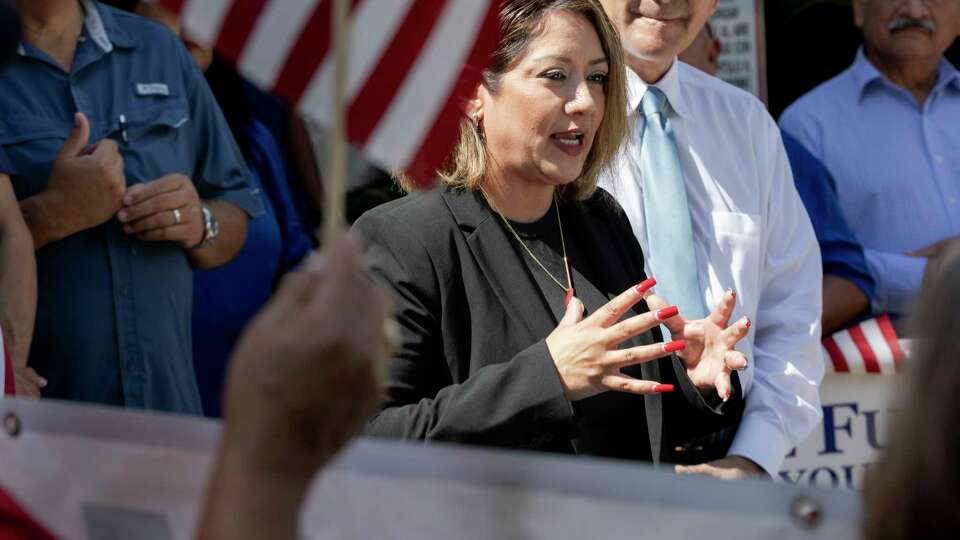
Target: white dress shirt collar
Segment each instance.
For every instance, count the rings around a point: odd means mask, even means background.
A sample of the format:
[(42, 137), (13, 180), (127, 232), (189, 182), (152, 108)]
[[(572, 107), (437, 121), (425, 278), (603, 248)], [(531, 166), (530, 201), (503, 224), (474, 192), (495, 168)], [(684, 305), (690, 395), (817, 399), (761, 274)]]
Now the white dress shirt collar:
[(649, 86), (655, 86), (665, 94), (670, 108), (676, 115), (686, 118), (691, 118), (691, 108), (688, 103), (680, 81), (681, 73), (679, 66), (679, 60), (675, 59), (669, 69), (660, 80), (652, 84), (647, 83), (631, 69), (626, 70), (627, 93), (628, 115), (636, 112)]

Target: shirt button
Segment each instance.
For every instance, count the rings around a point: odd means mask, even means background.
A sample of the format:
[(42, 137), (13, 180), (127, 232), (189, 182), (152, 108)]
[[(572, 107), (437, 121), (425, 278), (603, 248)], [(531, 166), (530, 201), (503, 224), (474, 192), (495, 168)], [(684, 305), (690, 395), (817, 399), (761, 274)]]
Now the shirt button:
[(135, 371), (136, 367), (134, 363), (133, 362), (129, 362), (126, 367), (128, 371)]
[(128, 287), (121, 287), (120, 291), (120, 295), (123, 296), (127, 296), (129, 292), (129, 291)]
[(957, 200), (956, 197), (949, 197), (948, 200), (949, 204), (953, 205), (956, 204)]
[(944, 159), (943, 155), (939, 154), (938, 154), (934, 156), (934, 159), (937, 164), (943, 164), (945, 160)]

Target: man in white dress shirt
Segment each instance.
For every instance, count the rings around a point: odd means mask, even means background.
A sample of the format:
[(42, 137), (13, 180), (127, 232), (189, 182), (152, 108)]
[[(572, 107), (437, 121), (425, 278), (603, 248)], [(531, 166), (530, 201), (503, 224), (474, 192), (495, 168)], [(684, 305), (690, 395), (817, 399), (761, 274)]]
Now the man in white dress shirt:
[[(820, 420), (819, 384), (824, 372), (820, 351), (821, 261), (813, 230), (795, 188), (777, 125), (757, 98), (676, 60), (678, 54), (690, 45), (718, 4), (718, 0), (600, 0), (622, 36), (626, 54), (630, 112), (634, 128), (616, 178), (607, 178), (602, 185), (623, 205), (644, 252), (648, 274), (659, 279), (658, 292), (671, 302), (695, 288), (693, 301), (684, 299), (690, 319), (715, 305), (728, 288), (737, 291), (737, 316), (746, 315), (755, 323), (739, 348), (751, 359), (749, 367), (738, 375), (747, 406), (726, 457), (697, 465), (677, 467), (678, 472), (708, 474), (723, 478), (739, 478), (752, 473), (776, 475), (788, 450), (805, 439)], [(664, 279), (674, 280), (674, 274), (682, 274), (670, 291), (663, 290)], [(664, 180), (676, 177), (677, 192)]]

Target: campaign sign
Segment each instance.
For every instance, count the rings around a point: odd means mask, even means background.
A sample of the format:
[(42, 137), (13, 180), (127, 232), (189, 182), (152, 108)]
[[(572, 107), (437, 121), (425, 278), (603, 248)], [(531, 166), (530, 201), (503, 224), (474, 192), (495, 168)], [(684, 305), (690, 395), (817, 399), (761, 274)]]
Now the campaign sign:
[(865, 472), (877, 459), (886, 442), (885, 437), (896, 414), (892, 393), (895, 386), (903, 380), (903, 375), (828, 373), (821, 387), (821, 400), (824, 420), (804, 443), (789, 453), (779, 473), (779, 479), (788, 484), (853, 489), (862, 487)]
[[(301, 514), (301, 538), (402, 540), (457, 539), (519, 539), (530, 540), (735, 538), (739, 540), (838, 540), (858, 538), (859, 501), (855, 492), (751, 480), (732, 483), (700, 476), (680, 476), (633, 462), (546, 455), (538, 453), (362, 439), (351, 446), (317, 478)], [(124, 538), (167, 540), (193, 537), (220, 428), (216, 422), (190, 418), (37, 400), (0, 399), (3, 430), (0, 434), (0, 487), (32, 517), (62, 539), (97, 540)]]

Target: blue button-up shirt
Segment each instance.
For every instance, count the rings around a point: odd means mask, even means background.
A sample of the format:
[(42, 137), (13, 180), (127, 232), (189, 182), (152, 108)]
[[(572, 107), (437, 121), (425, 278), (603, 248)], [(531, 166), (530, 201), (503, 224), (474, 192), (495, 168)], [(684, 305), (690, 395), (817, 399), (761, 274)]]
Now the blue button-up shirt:
[(784, 145), (792, 170), (796, 188), (811, 220), (820, 248), (824, 275), (832, 275), (844, 278), (853, 282), (871, 302), (875, 293), (875, 282), (870, 273), (863, 249), (845, 219), (837, 199), (835, 182), (825, 167), (797, 140), (788, 133), (783, 132), (782, 136)]
[(877, 287), (874, 310), (907, 314), (920, 289), (926, 260), (906, 254), (960, 233), (960, 135), (960, 73), (944, 59), (940, 64), (937, 83), (921, 108), (907, 90), (884, 77), (860, 50), (852, 67), (803, 96), (783, 113), (780, 122), (782, 128), (796, 137), (827, 167), (836, 181), (839, 200), (847, 221), (863, 245)]
[[(0, 144), (12, 163), (12, 180), (19, 200), (35, 195), (45, 189), (52, 164), (71, 128), (74, 112), (84, 112), (91, 122), (91, 143), (108, 137), (119, 141), (128, 185), (148, 182), (171, 173), (189, 175), (202, 198), (226, 200), (257, 216), (263, 211), (259, 193), (247, 177), (242, 157), (200, 71), (175, 35), (159, 24), (85, 0), (86, 20), (69, 73), (39, 49), (23, 43), (19, 57), (0, 78)], [(38, 311), (29, 364), (50, 381), (45, 396), (196, 414), (201, 410), (191, 357), (192, 272), (184, 249), (172, 243), (144, 242), (124, 233), (116, 219), (38, 249)]]

